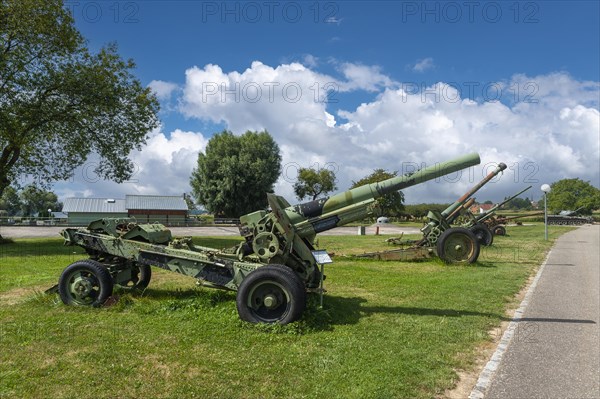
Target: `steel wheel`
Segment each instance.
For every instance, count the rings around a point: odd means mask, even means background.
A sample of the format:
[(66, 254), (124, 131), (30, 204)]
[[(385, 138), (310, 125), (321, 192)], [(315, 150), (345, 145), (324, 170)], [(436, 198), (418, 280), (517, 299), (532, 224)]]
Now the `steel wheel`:
[(240, 283), (236, 301), (238, 312), (241, 319), (253, 323), (275, 323), (286, 324), (299, 319), (304, 309), (306, 301), (306, 296), (304, 285), (298, 276), (287, 267), (278, 265), (267, 265), (252, 272)]
[(129, 280), (116, 282), (114, 283), (126, 290), (142, 290), (146, 288), (149, 284), (151, 279), (151, 267), (147, 265), (141, 265), (137, 263), (133, 263), (131, 267), (131, 277)]
[(478, 223), (471, 227), (470, 229), (474, 234), (478, 240), (481, 245), (488, 246), (492, 245), (493, 241), (493, 234), (491, 230), (484, 224)]
[(101, 263), (93, 260), (84, 260), (75, 262), (67, 267), (60, 276), (58, 287), (61, 299), (66, 305), (101, 306), (112, 293), (113, 287), (113, 282), (109, 272)]
[(451, 263), (472, 263), (476, 261), (479, 255), (480, 249), (480, 245), (474, 234), (468, 229), (459, 227), (446, 230), (440, 237), (437, 244), (437, 253), (440, 258), (446, 262)]
[(506, 230), (504, 226), (495, 226), (493, 230), (494, 235), (505, 236), (506, 234)]

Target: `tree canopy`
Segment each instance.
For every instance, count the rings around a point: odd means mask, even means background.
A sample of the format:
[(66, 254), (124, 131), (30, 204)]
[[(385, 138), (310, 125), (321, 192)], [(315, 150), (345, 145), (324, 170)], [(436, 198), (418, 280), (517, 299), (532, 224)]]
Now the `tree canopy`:
[(563, 179), (551, 184), (551, 190), (547, 197), (548, 203), (548, 207), (553, 213), (557, 213), (563, 210), (575, 210), (579, 209), (578, 213), (590, 215), (595, 210), (600, 208), (600, 190), (589, 183), (578, 178)]
[(335, 173), (328, 169), (323, 169), (317, 170), (310, 168), (300, 168), (298, 172), (297, 182), (294, 185), (294, 191), (298, 198), (301, 200), (309, 196), (313, 201), (321, 195), (324, 195), (337, 189), (337, 187), (335, 183), (336, 179)]
[[(526, 198), (515, 198), (503, 205), (503, 209), (513, 209), (517, 210), (519, 209), (526, 210), (530, 210), (532, 209), (532, 205), (530, 200)], [(507, 199), (508, 197), (504, 198)]]
[(54, 212), (61, 211), (63, 204), (58, 201), (58, 197), (55, 193), (33, 185), (28, 185), (20, 191), (11, 186), (7, 187), (0, 199), (0, 210), (6, 210), (8, 216), (14, 216), (18, 215), (27, 216), (32, 216), (37, 215), (41, 217), (46, 217), (50, 216), (48, 209)]
[[(378, 211), (379, 215), (392, 216), (400, 216), (404, 208), (403, 204), (404, 200), (404, 194), (400, 191), (395, 191), (377, 199)], [(375, 169), (371, 174), (358, 181), (352, 183), (351, 189), (367, 184), (370, 184), (385, 180), (397, 176), (398, 171), (390, 172), (383, 169)]]
[(145, 142), (147, 133), (157, 125), (158, 101), (149, 88), (144, 88), (131, 72), (135, 66), (133, 60), (124, 60), (118, 55), (116, 44), (110, 44), (94, 54), (88, 50), (84, 39), (75, 27), (73, 19), (61, 0), (3, 0), (0, 4), (0, 195), (9, 184), (19, 176), (26, 175), (34, 176), (38, 185), (71, 177), (75, 168), (84, 163), (90, 153), (100, 158), (96, 171), (99, 176), (119, 182), (128, 179), (133, 171), (133, 165), (127, 156), (134, 149), (140, 149)]
[(272, 191), (281, 171), (281, 158), (278, 145), (267, 131), (257, 132), (248, 131), (241, 136), (237, 136), (227, 130), (214, 135), (209, 141), (205, 153), (199, 153), (197, 167), (193, 170), (190, 181), (193, 190), (193, 194), (199, 204), (204, 205), (208, 211), (218, 216), (227, 217), (238, 217), (267, 207), (267, 200), (266, 193)]

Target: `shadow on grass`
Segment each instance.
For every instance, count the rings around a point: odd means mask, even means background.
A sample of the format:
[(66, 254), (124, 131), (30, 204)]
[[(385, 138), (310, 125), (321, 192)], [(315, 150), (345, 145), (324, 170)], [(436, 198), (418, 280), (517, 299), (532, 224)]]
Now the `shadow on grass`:
[(437, 309), (413, 307), (395, 306), (366, 306), (367, 300), (359, 297), (348, 298), (344, 297), (328, 296), (325, 299), (325, 310), (330, 316), (329, 324), (332, 326), (337, 325), (357, 324), (361, 318), (379, 314), (392, 314), (405, 315), (428, 316), (451, 317), (467, 317), (471, 316), (491, 318), (501, 320), (511, 320), (499, 314), (495, 313), (450, 309)]

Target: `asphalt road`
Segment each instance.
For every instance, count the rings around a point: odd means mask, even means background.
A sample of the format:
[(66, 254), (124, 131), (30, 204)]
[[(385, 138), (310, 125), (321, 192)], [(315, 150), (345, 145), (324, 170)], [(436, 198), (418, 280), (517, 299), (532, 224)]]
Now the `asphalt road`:
[(600, 279), (600, 225), (586, 225), (564, 235), (558, 239), (551, 252), (534, 292), (522, 318), (518, 320), (517, 330), (504, 355), (485, 395), (485, 399), (582, 398), (600, 398), (600, 297), (599, 293)]
[[(0, 226), (0, 234), (6, 238), (25, 238), (58, 237), (60, 231), (65, 227), (51, 226)], [(211, 226), (209, 227), (173, 227), (169, 229), (172, 231), (173, 236), (239, 236), (239, 231), (237, 227), (220, 226)], [(380, 234), (387, 235), (416, 234), (420, 232), (418, 227), (401, 227), (394, 225), (380, 225)], [(339, 227), (319, 234), (322, 235), (356, 235), (358, 227)], [(366, 235), (374, 235), (376, 226), (370, 226), (366, 228)]]

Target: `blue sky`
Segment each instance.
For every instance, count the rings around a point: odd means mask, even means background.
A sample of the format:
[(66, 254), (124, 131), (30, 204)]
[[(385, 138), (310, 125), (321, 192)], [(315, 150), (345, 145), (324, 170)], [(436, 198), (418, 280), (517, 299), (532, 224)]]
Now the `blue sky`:
[[(136, 75), (161, 95), (161, 130), (154, 133), (148, 150), (133, 157), (140, 166), (134, 184), (124, 185), (78, 179), (57, 185), (60, 196), (80, 195), (113, 196), (132, 192), (172, 194), (190, 190), (186, 183), (195, 159), (184, 165), (174, 159), (175, 155), (193, 158), (214, 132), (226, 128), (241, 134), (246, 128), (269, 129), (284, 151), (284, 163), (304, 166), (335, 164), (340, 190), (376, 166), (398, 171), (401, 161), (442, 161), (468, 151), (479, 151), (485, 162), (513, 162), (513, 174), (487, 193), (492, 200), (529, 182), (523, 177), (533, 173), (536, 183), (579, 176), (598, 185), (598, 83), (600, 79), (600, 3), (596, 1), (465, 1), (453, 2), (390, 1), (304, 2), (264, 1), (250, 2), (174, 1), (65, 1), (72, 10), (78, 27), (93, 49), (115, 40), (123, 56), (137, 61)], [(449, 199), (469, 184), (465, 182), (449, 189), (441, 184), (415, 190), (412, 202), (429, 201), (434, 194)], [(161, 177), (179, 180), (170, 190), (158, 183), (159, 174), (146, 168), (149, 157), (162, 158), (172, 174)], [(307, 101), (305, 97), (314, 98), (315, 88), (329, 84), (331, 102)], [(302, 101), (288, 101), (279, 89), (291, 84), (302, 92)], [(291, 200), (290, 178), (283, 178), (275, 189)], [(318, 142), (323, 137), (321, 147), (297, 138), (308, 128)], [(338, 155), (327, 146), (340, 147), (346, 140), (355, 147)], [(205, 92), (225, 85), (230, 94)], [(275, 99), (267, 99), (269, 86), (275, 89)], [(409, 95), (409, 100), (398, 101), (393, 94)], [(262, 89), (258, 102), (251, 90)], [(435, 146), (446, 139), (451, 145)], [(527, 129), (523, 126), (540, 118)], [(419, 100), (410, 108), (411, 98)], [(361, 158), (350, 154), (361, 151)], [(539, 151), (547, 143), (548, 151)]]

